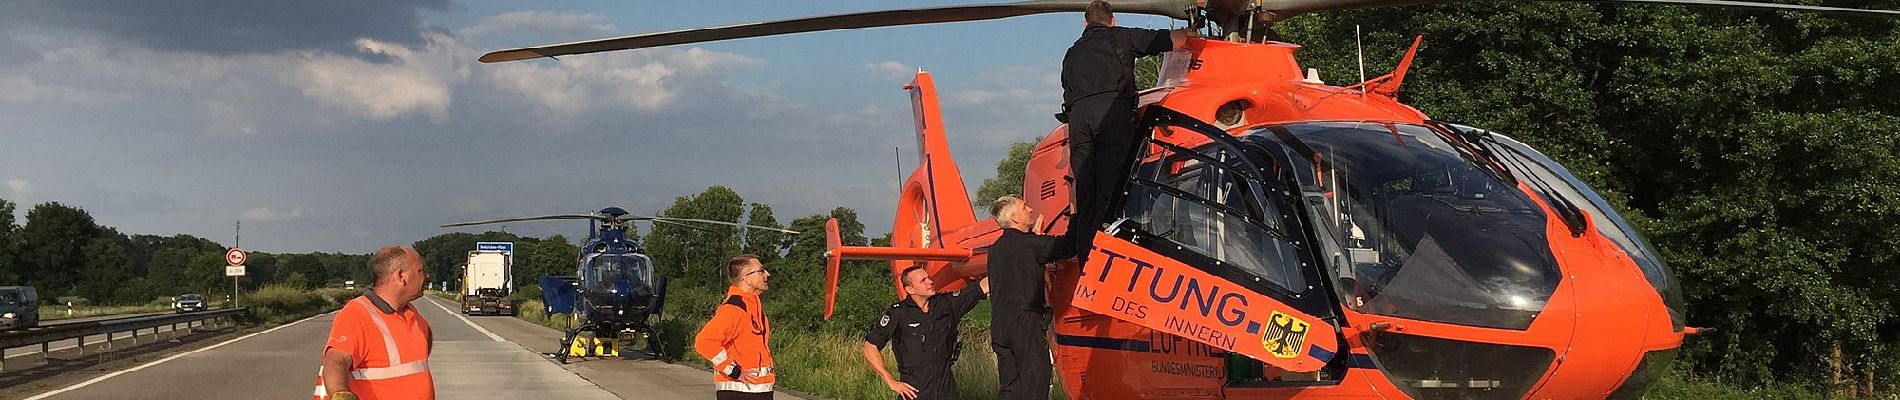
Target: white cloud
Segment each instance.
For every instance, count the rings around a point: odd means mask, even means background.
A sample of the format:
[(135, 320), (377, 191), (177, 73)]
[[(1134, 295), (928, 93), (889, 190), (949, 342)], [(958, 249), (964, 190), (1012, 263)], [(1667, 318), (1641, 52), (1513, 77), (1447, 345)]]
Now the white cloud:
[(466, 80), (469, 74), (466, 61), (462, 56), (473, 52), (449, 37), (438, 34), (427, 34), (424, 48), (412, 48), (366, 39), (357, 40), (358, 49), (366, 54), (386, 56), (391, 62), (379, 63), (352, 56), (320, 52), (301, 52), (296, 54), (292, 69), (285, 78), (291, 86), (298, 88), (306, 96), (324, 104), (344, 109), (356, 115), (376, 119), (390, 119), (413, 113), (425, 113), (438, 122), (445, 121), (451, 100), (451, 85)]
[(306, 212), (304, 208), (300, 206), (291, 208), (280, 212), (272, 207), (266, 206), (248, 209), (240, 215), (241, 220), (256, 221), (280, 221), (298, 219), (303, 217)]
[(751, 67), (760, 64), (761, 60), (734, 54), (691, 48), (686, 50), (668, 49), (652, 49), (575, 57), (548, 64), (512, 63), (491, 66), (484, 79), (497, 88), (525, 98), (543, 117), (556, 118), (573, 117), (589, 111), (658, 111), (674, 105), (682, 93), (714, 89), (732, 90), (724, 85), (721, 74), (730, 69)]
[(537, 32), (557, 36), (600, 35), (615, 31), (616, 27), (601, 16), (588, 14), (572, 14), (547, 11), (515, 11), (492, 16), (470, 27), (459, 30), (459, 34), (464, 37), (477, 37), (499, 32)]
[(877, 76), (894, 80), (909, 80), (916, 72), (917, 68), (894, 61), (882, 61), (884, 62), (866, 64), (862, 67), (867, 71)]
[(13, 179), (5, 182), (6, 185), (12, 193), (19, 194), (29, 193), (31, 186), (31, 182), (21, 179)]
[(259, 127), (284, 127), (289, 121), (328, 123), (361, 119), (386, 120), (412, 115), (425, 115), (439, 123), (447, 118), (453, 86), (467, 79), (470, 50), (445, 34), (427, 33), (424, 45), (411, 47), (364, 39), (357, 42), (357, 54), (308, 49), (292, 49), (269, 53), (222, 55), (154, 50), (83, 37), (64, 38), (32, 37), (30, 47), (41, 51), (37, 60), (0, 70), (0, 103), (43, 104), (129, 105), (137, 109), (199, 118), (203, 126), (196, 128), (217, 135), (247, 135), (260, 133)]

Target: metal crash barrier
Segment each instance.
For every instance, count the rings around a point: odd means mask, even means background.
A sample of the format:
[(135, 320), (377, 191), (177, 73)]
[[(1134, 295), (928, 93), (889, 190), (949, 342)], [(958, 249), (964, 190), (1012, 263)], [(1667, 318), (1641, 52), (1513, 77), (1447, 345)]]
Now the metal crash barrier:
[[(180, 325), (187, 330), (191, 329), (192, 323), (223, 318), (229, 318), (248, 313), (248, 308), (229, 308), (184, 314), (143, 315), (92, 321), (62, 323), (43, 326), (22, 331), (0, 332), (0, 351), (38, 345), (42, 359), (50, 350), (50, 343), (68, 339), (77, 339), (76, 347), (82, 355), (86, 350), (88, 336), (106, 335), (105, 341), (108, 351), (117, 334), (129, 332), (134, 345), (138, 344), (141, 330), (151, 329), (149, 336), (156, 337), (160, 328), (169, 326), (174, 333), (180, 331)], [(5, 370), (5, 357), (0, 353), (0, 370)]]

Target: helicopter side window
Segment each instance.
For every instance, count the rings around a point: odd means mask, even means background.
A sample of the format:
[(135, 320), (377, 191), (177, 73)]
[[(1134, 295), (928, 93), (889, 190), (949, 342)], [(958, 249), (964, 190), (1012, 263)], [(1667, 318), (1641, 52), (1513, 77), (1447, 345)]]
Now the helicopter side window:
[(1235, 156), (1208, 145), (1197, 152), (1163, 144), (1140, 168), (1126, 199), (1126, 217), (1143, 231), (1243, 274), (1239, 282), (1263, 283), (1289, 293), (1303, 293), (1306, 286), (1301, 276), (1298, 251), (1281, 227), (1278, 208), (1264, 201), (1263, 188), (1228, 165)]

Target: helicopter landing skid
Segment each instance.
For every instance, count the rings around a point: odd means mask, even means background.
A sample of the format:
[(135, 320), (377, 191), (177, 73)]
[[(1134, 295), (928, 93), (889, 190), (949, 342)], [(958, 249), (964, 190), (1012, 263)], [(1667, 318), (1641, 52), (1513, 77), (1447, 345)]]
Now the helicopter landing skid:
[[(665, 345), (655, 329), (646, 325), (631, 326), (616, 330), (610, 327), (596, 326), (590, 324), (566, 331), (559, 343), (560, 351), (542, 354), (555, 359), (562, 364), (566, 364), (570, 358), (598, 358), (615, 357), (630, 358), (635, 354), (641, 354), (663, 362), (671, 363), (675, 359), (670, 355), (665, 353)], [(646, 339), (648, 349), (637, 353), (623, 353), (619, 350), (623, 343), (630, 343), (638, 339)], [(607, 332), (614, 332), (610, 335), (600, 335)]]

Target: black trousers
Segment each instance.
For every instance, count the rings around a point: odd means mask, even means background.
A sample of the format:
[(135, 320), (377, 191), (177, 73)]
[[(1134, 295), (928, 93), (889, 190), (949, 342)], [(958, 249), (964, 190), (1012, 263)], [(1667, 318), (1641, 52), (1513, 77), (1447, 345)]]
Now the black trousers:
[(1018, 311), (1005, 314), (998, 310), (992, 332), (992, 349), (996, 354), (1000, 388), (997, 400), (1048, 400), (1053, 368), (1047, 333), (1049, 314)]
[(773, 392), (756, 393), (724, 390), (718, 390), (715, 394), (715, 400), (773, 400)]
[(1075, 180), (1073, 214), (1066, 233), (1074, 242), (1079, 261), (1086, 261), (1095, 233), (1099, 232), (1109, 213), (1108, 207), (1120, 193), (1120, 189), (1128, 175), (1137, 140), (1134, 121), (1135, 98), (1109, 94), (1083, 98), (1070, 106), (1067, 142), (1069, 146), (1071, 173)]
[[(954, 376), (946, 364), (945, 370), (916, 374), (900, 374), (900, 381), (911, 385), (919, 392), (915, 400), (955, 400), (959, 399)], [(901, 395), (897, 395), (898, 400), (904, 400)]]

